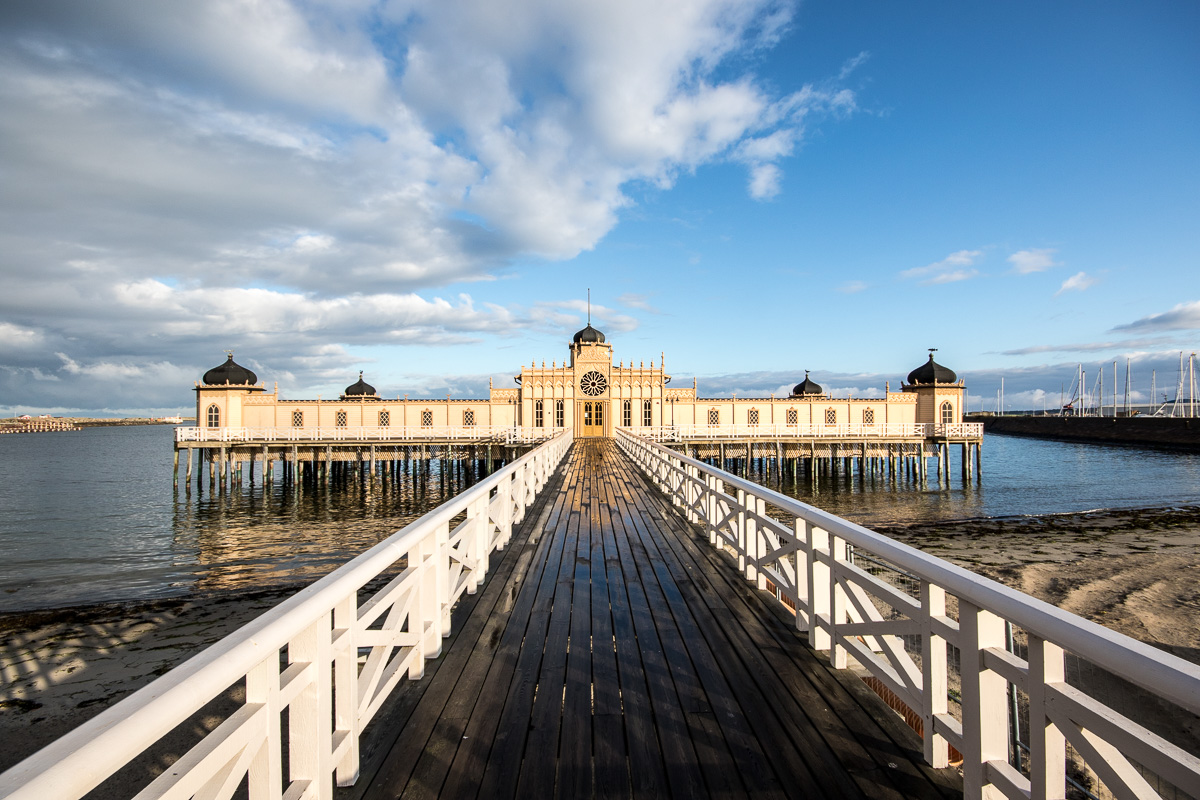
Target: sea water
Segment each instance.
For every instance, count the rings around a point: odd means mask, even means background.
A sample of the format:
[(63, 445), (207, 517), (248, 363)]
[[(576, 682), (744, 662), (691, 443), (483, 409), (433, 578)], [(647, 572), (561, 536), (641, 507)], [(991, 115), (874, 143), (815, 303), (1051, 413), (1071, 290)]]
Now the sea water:
[[(172, 486), (173, 428), (166, 426), (88, 428), (81, 431), (0, 436), (0, 612), (305, 583), (332, 570), (472, 483), (473, 474), (441, 474), (435, 461), (431, 472), (392, 482), (349, 482), (296, 489), (277, 481), (264, 491), (260, 479), (226, 491)], [(927, 481), (923, 487), (900, 477), (835, 473), (812, 480), (759, 473), (752, 476), (804, 501), (868, 526), (966, 518), (1056, 513), (1106, 508), (1170, 506), (1200, 502), (1200, 454), (1146, 449), (987, 436), (983, 448), (983, 479), (964, 484), (955, 457), (948, 482)]]

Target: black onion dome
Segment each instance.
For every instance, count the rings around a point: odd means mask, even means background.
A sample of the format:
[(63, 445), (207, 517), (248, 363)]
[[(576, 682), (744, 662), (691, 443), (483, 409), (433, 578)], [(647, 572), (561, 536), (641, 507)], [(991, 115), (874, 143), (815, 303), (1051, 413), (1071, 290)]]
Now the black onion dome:
[(818, 384), (810, 379), (808, 375), (808, 371), (806, 371), (805, 379), (793, 388), (792, 393), (792, 397), (811, 396), (818, 396), (824, 394), (824, 389)]
[(955, 372), (935, 362), (931, 351), (928, 362), (908, 374), (907, 381), (910, 385), (919, 384), (951, 384), (957, 382), (958, 378)]
[(255, 373), (234, 362), (232, 353), (229, 353), (227, 361), (221, 365), (207, 371), (203, 377), (203, 383), (210, 386), (221, 385), (252, 385), (257, 383), (257, 377)]
[(605, 335), (600, 331), (592, 327), (589, 323), (586, 327), (575, 334), (573, 340), (574, 344), (587, 343), (606, 343)]
[(375, 396), (377, 393), (375, 387), (368, 384), (363, 380), (363, 373), (360, 371), (359, 379), (356, 383), (346, 388), (344, 392), (344, 396)]

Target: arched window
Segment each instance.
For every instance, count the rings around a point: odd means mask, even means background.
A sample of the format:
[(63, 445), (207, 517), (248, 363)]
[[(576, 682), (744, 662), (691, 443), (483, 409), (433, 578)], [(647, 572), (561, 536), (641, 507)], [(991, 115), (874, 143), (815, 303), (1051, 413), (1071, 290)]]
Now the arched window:
[(632, 427), (632, 404), (631, 400), (624, 400), (622, 407), (622, 425), (625, 427)]
[(793, 408), (788, 408), (786, 415), (786, 424), (789, 426), (798, 426), (798, 411)]
[(650, 400), (645, 400), (643, 406), (643, 426), (648, 427), (652, 426), (653, 422), (652, 413), (652, 404)]
[(216, 404), (212, 404), (207, 409), (207, 427), (213, 428), (220, 427), (220, 409)]
[(748, 415), (748, 424), (752, 426), (756, 426), (759, 424), (760, 420), (759, 410), (755, 408), (749, 410)]
[(433, 424), (433, 415), (432, 410), (427, 409), (421, 411), (421, 425), (424, 427), (431, 427)]
[(564, 427), (564, 400), (557, 400), (555, 404), (555, 426), (559, 428)]
[(536, 400), (534, 407), (534, 421), (535, 427), (544, 427), (544, 404), (542, 400)]
[(863, 423), (869, 425), (874, 424), (875, 420), (874, 417), (874, 409), (870, 408), (866, 408), (863, 413)]
[(292, 426), (299, 428), (304, 426), (304, 416), (303, 411), (297, 410), (292, 413)]
[(595, 410), (594, 425), (603, 427), (604, 423), (604, 414), (603, 410), (604, 404), (598, 401), (595, 405)]
[(390, 427), (390, 411), (384, 410), (379, 412), (378, 417), (378, 423), (379, 427)]
[(347, 413), (343, 410), (338, 410), (335, 415), (335, 423), (337, 427), (347, 427)]
[(950, 401), (946, 401), (941, 404), (941, 422), (945, 425), (949, 425), (954, 423), (954, 409), (952, 404)]
[(464, 411), (463, 420), (464, 427), (473, 427), (475, 424), (475, 413), (473, 409), (468, 409)]
[(718, 409), (712, 408), (708, 412), (708, 424), (711, 426), (715, 426), (720, 424), (720, 413)]
[(837, 422), (837, 414), (836, 409), (831, 408), (827, 408), (825, 412), (825, 421), (827, 425), (835, 425)]

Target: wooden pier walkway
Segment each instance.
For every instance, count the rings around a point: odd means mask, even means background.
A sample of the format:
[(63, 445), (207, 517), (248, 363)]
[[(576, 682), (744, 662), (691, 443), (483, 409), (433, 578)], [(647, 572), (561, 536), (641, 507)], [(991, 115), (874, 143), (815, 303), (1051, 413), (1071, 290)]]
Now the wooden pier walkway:
[(920, 741), (857, 677), (829, 670), (824, 657), (808, 648), (786, 611), (762, 598), (646, 480), (611, 440), (580, 439), (500, 556), (477, 596), (464, 596), (440, 658), (428, 662), (425, 677), (402, 687), (363, 738), (362, 778), (342, 797), (653, 797), (960, 798), (962, 781), (952, 770), (934, 770), (921, 762)]

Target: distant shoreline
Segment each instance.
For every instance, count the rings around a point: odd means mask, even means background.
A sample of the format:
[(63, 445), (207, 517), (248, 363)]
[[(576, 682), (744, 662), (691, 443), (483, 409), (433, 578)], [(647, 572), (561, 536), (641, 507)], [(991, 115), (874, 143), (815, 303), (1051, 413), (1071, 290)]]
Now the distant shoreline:
[[(182, 422), (165, 421), (161, 418), (145, 418), (141, 417), (127, 418), (56, 417), (49, 417), (56, 422), (66, 423), (79, 428), (92, 427), (111, 427), (157, 425), (176, 425), (194, 423), (194, 418), (182, 418)], [(19, 427), (27, 423), (31, 423), (44, 418), (38, 417), (33, 417), (28, 420), (13, 418), (0, 419), (0, 427)]]

